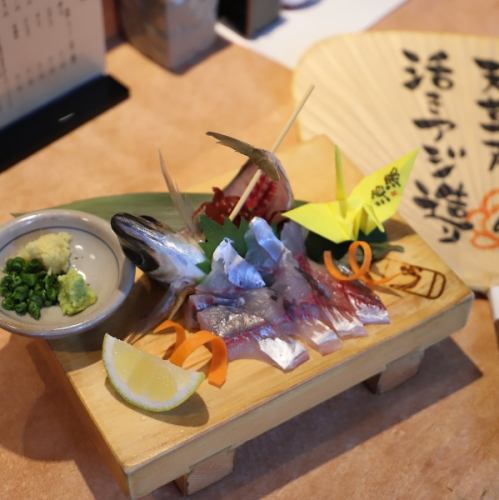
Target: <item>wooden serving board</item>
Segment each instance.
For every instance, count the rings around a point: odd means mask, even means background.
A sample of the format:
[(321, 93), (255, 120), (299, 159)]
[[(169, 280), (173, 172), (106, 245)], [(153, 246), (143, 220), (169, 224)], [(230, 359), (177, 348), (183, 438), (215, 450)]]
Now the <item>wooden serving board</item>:
[[(417, 371), (424, 349), (464, 326), (472, 301), (472, 293), (433, 251), (401, 219), (395, 219), (387, 227), (391, 241), (404, 247), (404, 253), (391, 253), (380, 266), (410, 270), (395, 287), (379, 292), (392, 317), (390, 325), (368, 326), (369, 337), (345, 341), (341, 351), (325, 356), (310, 350), (310, 360), (288, 374), (260, 361), (240, 360), (230, 363), (227, 382), (220, 390), (203, 382), (197, 394), (177, 409), (163, 414), (154, 414), (138, 410), (125, 404), (114, 392), (107, 381), (100, 350), (104, 331), (119, 337), (125, 336), (138, 318), (146, 314), (159, 292), (144, 278), (139, 279), (131, 295), (115, 317), (97, 330), (79, 336), (52, 341), (48, 345), (79, 406), (91, 423), (97, 439), (119, 481), (132, 497), (142, 496), (175, 479), (185, 492), (192, 492), (219, 479), (232, 470), (234, 450), (243, 443), (356, 384), (368, 380), (380, 391), (392, 387)], [(288, 171), (297, 196), (317, 200), (330, 199), (334, 190), (333, 145), (321, 136), (280, 156)], [(161, 355), (172, 340), (168, 335), (150, 335), (142, 341), (141, 348)], [(359, 177), (358, 171), (346, 160), (346, 183), (351, 186)], [(192, 367), (199, 367), (208, 357), (207, 353), (190, 362)]]

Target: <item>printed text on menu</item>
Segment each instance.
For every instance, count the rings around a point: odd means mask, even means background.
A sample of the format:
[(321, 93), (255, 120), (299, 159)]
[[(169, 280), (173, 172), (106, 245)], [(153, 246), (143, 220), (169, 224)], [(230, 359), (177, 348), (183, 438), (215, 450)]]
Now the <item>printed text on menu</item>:
[(99, 0), (0, 0), (0, 128), (82, 83), (104, 72), (105, 52), (101, 4)]

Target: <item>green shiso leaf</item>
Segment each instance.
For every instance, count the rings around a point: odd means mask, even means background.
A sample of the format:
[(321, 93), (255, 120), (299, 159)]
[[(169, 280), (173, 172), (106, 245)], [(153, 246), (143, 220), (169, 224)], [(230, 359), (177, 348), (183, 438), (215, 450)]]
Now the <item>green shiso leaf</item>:
[(205, 215), (201, 215), (199, 221), (203, 233), (206, 239), (200, 245), (206, 257), (206, 261), (198, 265), (203, 271), (210, 270), (212, 257), (215, 250), (224, 238), (229, 238), (232, 242), (232, 244), (237, 252), (244, 257), (247, 251), (246, 241), (245, 243), (244, 235), (248, 229), (249, 223), (245, 219), (241, 219), (239, 227), (226, 217), (222, 226)]

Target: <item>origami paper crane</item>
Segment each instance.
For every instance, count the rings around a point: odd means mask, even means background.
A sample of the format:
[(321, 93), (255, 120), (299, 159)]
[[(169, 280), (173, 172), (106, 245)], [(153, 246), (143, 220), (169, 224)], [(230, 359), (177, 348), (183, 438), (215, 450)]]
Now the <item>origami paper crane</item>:
[(343, 170), (340, 150), (336, 147), (336, 201), (321, 203), (309, 203), (283, 213), (284, 216), (331, 241), (338, 243), (357, 240), (360, 232), (367, 235), (377, 228), (384, 232), (383, 222), (395, 214), (402, 197), (404, 189), (409, 178), (418, 151), (416, 150), (364, 177), (353, 189), (348, 197), (345, 193)]

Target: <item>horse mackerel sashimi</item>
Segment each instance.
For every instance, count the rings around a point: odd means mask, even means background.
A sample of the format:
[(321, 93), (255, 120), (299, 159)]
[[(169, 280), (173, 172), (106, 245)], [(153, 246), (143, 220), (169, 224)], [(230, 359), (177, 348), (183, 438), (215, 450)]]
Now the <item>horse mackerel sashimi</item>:
[[(341, 285), (328, 278), (319, 267), (315, 271), (303, 255), (294, 257), (292, 253), (275, 235), (267, 222), (259, 218), (253, 218), (245, 237), (249, 248), (245, 259), (238, 255), (229, 240), (224, 240), (214, 252), (212, 270), (207, 276), (196, 266), (206, 258), (196, 241), (178, 233), (174, 233), (157, 221), (149, 217), (138, 217), (127, 214), (117, 214), (112, 221), (112, 225), (119, 238), (125, 252), (142, 270), (167, 287), (164, 300), (147, 317), (142, 332), (157, 324), (180, 305), (190, 293), (189, 308), (190, 327), (197, 323), (202, 327), (219, 334), (226, 341), (232, 359), (244, 357), (264, 359), (285, 370), (291, 370), (308, 359), (308, 353), (293, 336), (303, 340), (323, 354), (339, 349), (341, 343), (334, 326), (344, 335), (360, 324), (345, 299), (355, 292), (357, 301), (363, 308), (364, 316), (379, 321), (380, 314), (386, 311), (377, 297), (357, 284), (350, 287), (352, 292), (341, 294)], [(292, 226), (284, 225), (283, 237), (291, 248), (300, 250), (300, 241), (289, 237)], [(342, 326), (332, 312), (343, 304), (341, 309), (346, 327)]]
[[(172, 317), (192, 290), (195, 283), (203, 278), (205, 274), (196, 266), (206, 259), (198, 243), (187, 231), (175, 233), (168, 227), (152, 217), (120, 213), (112, 217), (111, 224), (119, 239), (124, 252), (142, 271), (166, 288), (166, 293), (163, 299), (140, 325), (140, 330), (144, 332), (159, 323), (166, 317)], [(204, 212), (212, 219), (221, 223), (231, 212), (250, 179), (264, 160), (277, 175), (262, 175), (259, 183), (253, 189), (251, 199), (245, 204), (244, 216), (250, 218), (256, 213), (271, 220), (275, 215), (291, 208), (293, 200), (292, 190), (283, 167), (276, 156), (269, 151), (256, 148), (230, 137), (214, 133), (210, 133), (222, 143), (247, 156), (247, 160), (233, 179), (223, 190), (215, 190), (216, 194), (212, 201), (203, 204), (193, 213), (193, 218)]]
[(308, 354), (301, 344), (281, 331), (282, 325), (290, 321), (275, 296), (266, 286), (259, 272), (236, 252), (229, 239), (224, 239), (214, 252), (211, 271), (204, 281), (196, 287), (196, 293), (190, 297), (187, 309), (188, 323), (198, 322), (201, 328), (212, 331), (221, 336), (226, 342), (230, 359), (251, 358), (269, 361), (285, 371), (291, 370), (308, 359)]
[[(367, 334), (362, 324), (384, 324), (389, 323), (388, 311), (377, 294), (367, 286), (359, 280), (351, 280), (339, 281), (331, 276), (324, 267), (308, 259), (305, 254), (304, 230), (292, 221), (284, 225), (281, 235), (281, 239), (286, 246), (291, 249), (293, 254), (299, 263), (301, 269), (316, 292), (318, 301), (330, 311), (332, 325), (341, 337), (362, 336)], [(337, 265), (346, 276), (351, 272), (349, 268), (343, 264), (339, 263)]]
[(269, 222), (281, 217), (281, 213), (291, 208), (293, 203), (293, 193), (288, 179), (285, 170), (276, 155), (269, 151), (255, 147), (229, 136), (213, 132), (207, 133), (217, 139), (219, 143), (233, 149), (248, 158), (236, 175), (223, 190), (213, 187), (214, 195), (211, 201), (203, 203), (194, 213), (195, 217), (203, 213), (220, 224), (229, 216), (257, 170), (263, 173), (235, 219), (236, 224), (239, 224), (241, 217), (249, 221), (254, 216), (262, 217)]
[(328, 354), (341, 348), (341, 341), (332, 327), (327, 324), (323, 309), (317, 301), (309, 284), (301, 272), (298, 264), (291, 252), (278, 238), (265, 220), (255, 217), (250, 223), (249, 229), (245, 236), (248, 249), (246, 259), (254, 265), (263, 275), (268, 285), (282, 303), (283, 308), (291, 321), (283, 326), (288, 329), (288, 334), (296, 336), (304, 341), (322, 354)]
[[(342, 337), (361, 336), (367, 334), (361, 323), (389, 323), (388, 312), (377, 295), (359, 281), (341, 283), (331, 277), (326, 272), (309, 262), (305, 255), (303, 230), (294, 223), (289, 222), (284, 225), (282, 236), (284, 244), (301, 264), (300, 268), (305, 278), (311, 285), (316, 301), (321, 307), (321, 316), (327, 316), (326, 322)], [(271, 152), (254, 147), (237, 139), (220, 134), (208, 132), (222, 144), (235, 150), (249, 158), (232, 181), (222, 191), (216, 192), (213, 201), (203, 205), (196, 213), (203, 209), (207, 215), (221, 223), (224, 217), (228, 217), (235, 204), (258, 168), (266, 172), (261, 177), (243, 208), (245, 219), (258, 221), (261, 217), (270, 222), (291, 206), (293, 201), (293, 193), (285, 171), (278, 158)], [(271, 271), (279, 258), (281, 242), (267, 231), (269, 238), (262, 240), (260, 245), (253, 245), (248, 260), (259, 263), (259, 268), (265, 276), (268, 267)], [(320, 336), (324, 342), (327, 336), (325, 331)], [(268, 174), (272, 171), (276, 174), (273, 180)], [(331, 338), (331, 347), (335, 344)]]
[(238, 255), (228, 240), (223, 241), (214, 253), (211, 273), (207, 275), (197, 266), (206, 259), (197, 241), (185, 232), (175, 233), (152, 217), (117, 214), (110, 221), (126, 255), (143, 271), (166, 288), (165, 297), (148, 315), (141, 326), (141, 331), (147, 331), (167, 317), (172, 317), (189, 296), (185, 317), (190, 328), (198, 325), (221, 335), (227, 343), (231, 358), (252, 357), (269, 361), (284, 370), (292, 369), (308, 359), (308, 353), (296, 339), (301, 339), (325, 355), (342, 347), (340, 338), (365, 334), (362, 322), (384, 322), (388, 316), (378, 297), (360, 283), (339, 283), (328, 275), (321, 267), (309, 262), (304, 253), (303, 232), (293, 223), (285, 223), (282, 235), (284, 243), (278, 239), (267, 222), (254, 214), (260, 214), (270, 221), (283, 211), (290, 208), (293, 200), (292, 191), (283, 168), (273, 154), (219, 134), (214, 136), (250, 158), (232, 181), (212, 202), (202, 205), (194, 214), (202, 212), (221, 223), (228, 216), (262, 157), (275, 169), (276, 177), (263, 175), (246, 206), (245, 218), (252, 220), (245, 238), (249, 249), (245, 259)]
[(311, 287), (317, 301), (323, 308), (323, 313), (328, 323), (338, 334), (342, 338), (354, 337), (368, 335), (347, 295), (346, 291), (342, 283), (330, 276), (328, 272), (321, 266), (309, 260), (306, 256), (304, 230), (294, 222), (289, 222), (284, 225), (281, 234), (281, 238), (284, 244), (292, 253), (296, 260), (303, 275)]

